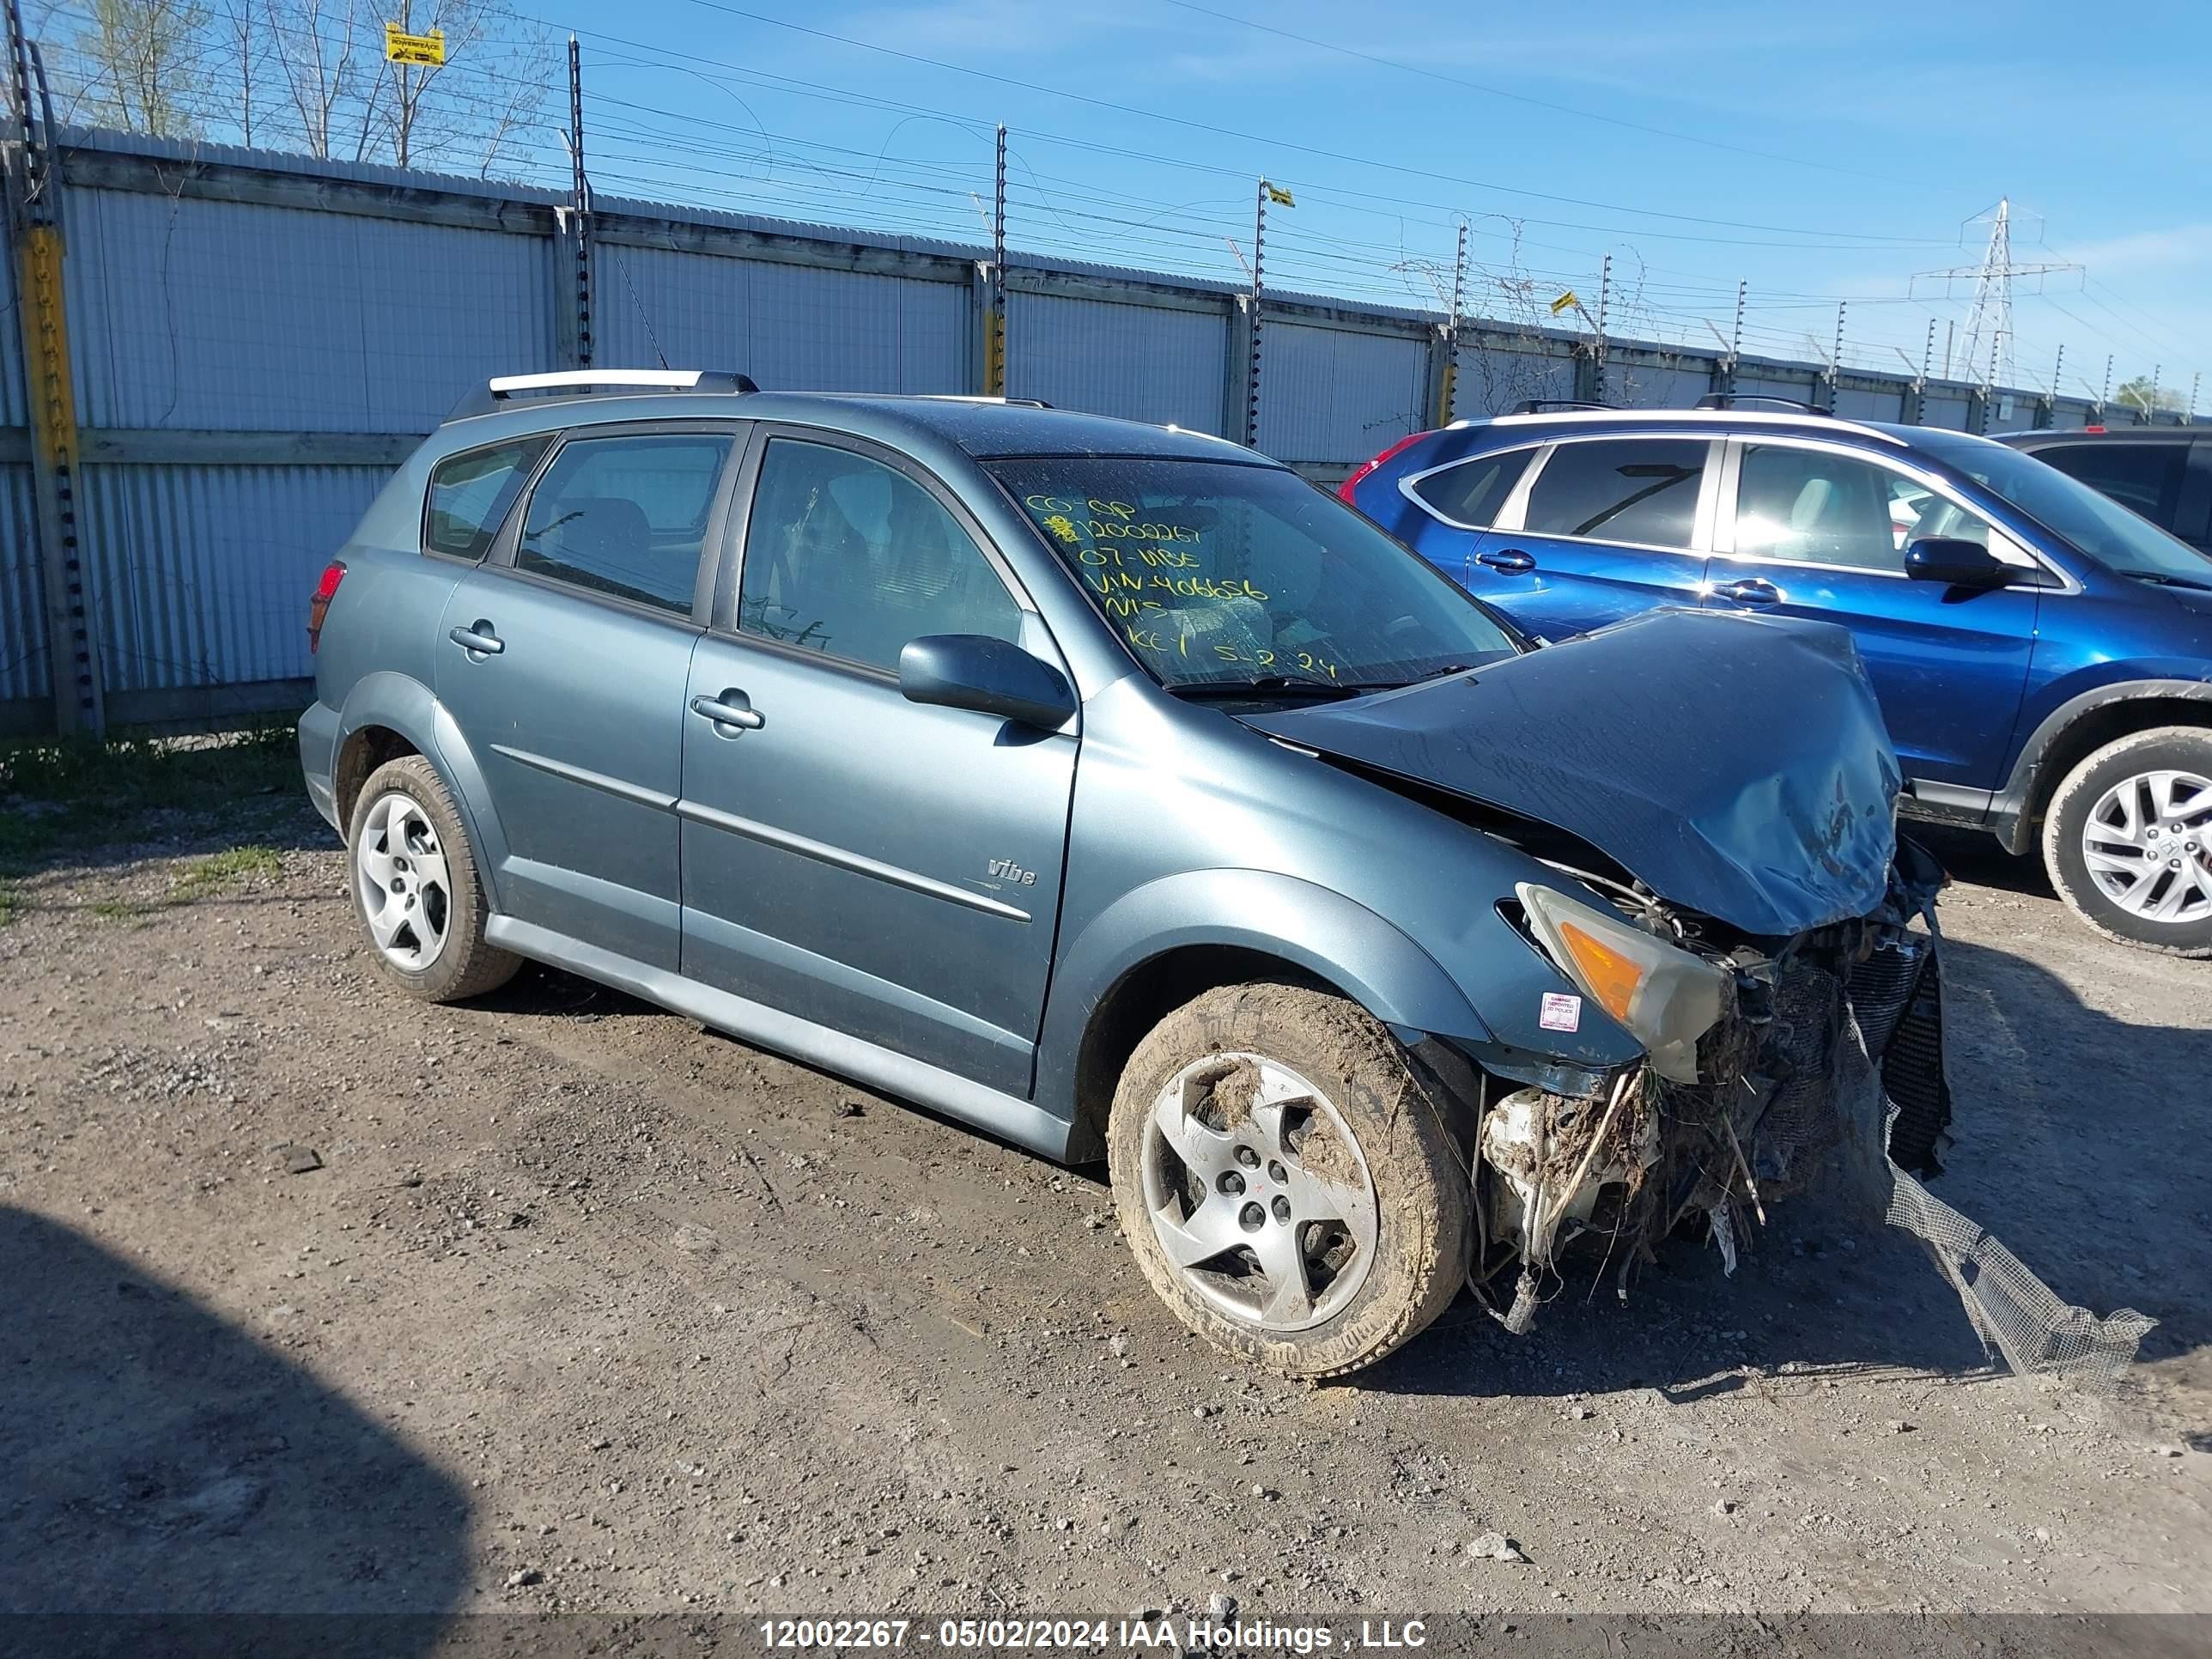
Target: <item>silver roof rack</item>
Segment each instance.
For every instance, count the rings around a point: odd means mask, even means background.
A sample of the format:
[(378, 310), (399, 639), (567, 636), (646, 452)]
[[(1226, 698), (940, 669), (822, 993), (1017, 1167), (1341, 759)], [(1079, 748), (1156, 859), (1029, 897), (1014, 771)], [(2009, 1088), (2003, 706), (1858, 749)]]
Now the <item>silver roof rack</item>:
[[(1899, 447), (1910, 447), (1905, 439), (1875, 426), (1823, 413), (1814, 416), (1735, 409), (1622, 409), (1606, 411), (1575, 411), (1533, 414), (1510, 413), (1492, 417), (1489, 424), (1517, 427), (1526, 424), (1540, 428), (1555, 426), (1567, 430), (1582, 424), (1613, 423), (1665, 423), (1735, 425), (1747, 429), (1773, 424), (1803, 424), (1814, 420), (1830, 429), (1847, 431)], [(1455, 422), (1454, 426), (1477, 423)]]
[(495, 377), (464, 396), (446, 418), (452, 420), (495, 412), (520, 394), (571, 394), (597, 392), (679, 391), (737, 395), (757, 392), (760, 389), (750, 377), (733, 371), (659, 369), (580, 369)]

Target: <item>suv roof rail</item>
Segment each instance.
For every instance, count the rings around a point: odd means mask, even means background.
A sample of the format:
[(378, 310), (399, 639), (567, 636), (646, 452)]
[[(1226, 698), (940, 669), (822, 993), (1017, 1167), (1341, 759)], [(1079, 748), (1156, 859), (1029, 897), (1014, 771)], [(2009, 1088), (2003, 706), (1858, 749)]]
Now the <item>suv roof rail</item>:
[(446, 418), (452, 420), (495, 412), (520, 393), (590, 392), (593, 391), (679, 391), (738, 395), (757, 392), (760, 387), (748, 376), (733, 371), (659, 369), (580, 369), (493, 377), (481, 387), (465, 394)]
[(1701, 396), (1692, 407), (1696, 410), (1729, 410), (1746, 407), (1762, 408), (1827, 418), (1833, 418), (1833, 411), (1805, 401), (1766, 394), (1714, 392)]
[(1601, 402), (1565, 399), (1532, 398), (1522, 399), (1507, 412), (1516, 415), (1528, 415), (1549, 412), (1587, 411), (1607, 411), (1615, 410), (1618, 406)]
[(1010, 397), (994, 394), (938, 393), (918, 393), (913, 395), (922, 400), (988, 404), (1051, 410), (1056, 406), (1041, 398)]

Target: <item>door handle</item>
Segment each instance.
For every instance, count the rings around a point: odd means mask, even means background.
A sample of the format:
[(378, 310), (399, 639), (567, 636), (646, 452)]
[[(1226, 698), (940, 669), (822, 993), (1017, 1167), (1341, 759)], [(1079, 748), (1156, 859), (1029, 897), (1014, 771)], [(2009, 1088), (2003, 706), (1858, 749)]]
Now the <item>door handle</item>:
[(1536, 562), (1532, 556), (1519, 549), (1508, 549), (1500, 550), (1482, 552), (1475, 556), (1476, 562), (1496, 570), (1510, 573), (1523, 573), (1535, 568)]
[(1771, 583), (1759, 579), (1742, 579), (1718, 585), (1712, 591), (1716, 597), (1749, 605), (1766, 605), (1778, 603), (1782, 597), (1780, 591)]
[(714, 697), (702, 695), (692, 699), (689, 706), (693, 713), (711, 721), (718, 727), (732, 727), (743, 731), (759, 730), (765, 725), (764, 715), (751, 708), (748, 696), (741, 690), (727, 688)]
[(504, 651), (504, 642), (497, 636), (489, 621), (480, 619), (469, 627), (457, 626), (449, 630), (449, 639), (475, 655), (494, 655)]

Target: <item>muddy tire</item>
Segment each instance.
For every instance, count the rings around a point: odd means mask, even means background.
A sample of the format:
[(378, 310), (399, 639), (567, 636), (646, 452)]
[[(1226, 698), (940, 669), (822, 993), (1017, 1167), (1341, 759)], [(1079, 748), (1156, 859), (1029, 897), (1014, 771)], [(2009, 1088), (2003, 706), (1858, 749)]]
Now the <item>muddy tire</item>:
[(2049, 804), (2044, 824), (2043, 855), (2050, 879), (2069, 909), (2098, 932), (2120, 943), (2188, 957), (2212, 957), (2212, 730), (2170, 726), (2135, 733), (2093, 751), (2062, 781)]
[(374, 963), (387, 980), (410, 996), (430, 1002), (453, 1002), (487, 993), (510, 980), (522, 959), (488, 944), (483, 934), (489, 910), (466, 830), (450, 793), (427, 758), (410, 754), (386, 763), (368, 777), (356, 798), (347, 835), (350, 890), (355, 914)]
[(1139, 1044), (1124, 1071), (1111, 1109), (1107, 1150), (1119, 1220), (1146, 1278), (1186, 1327), (1221, 1349), (1289, 1376), (1322, 1379), (1370, 1366), (1424, 1329), (1448, 1306), (1464, 1279), (1471, 1205), (1466, 1167), (1434, 1103), (1385, 1029), (1351, 1001), (1313, 988), (1271, 981), (1214, 988), (1168, 1016)]

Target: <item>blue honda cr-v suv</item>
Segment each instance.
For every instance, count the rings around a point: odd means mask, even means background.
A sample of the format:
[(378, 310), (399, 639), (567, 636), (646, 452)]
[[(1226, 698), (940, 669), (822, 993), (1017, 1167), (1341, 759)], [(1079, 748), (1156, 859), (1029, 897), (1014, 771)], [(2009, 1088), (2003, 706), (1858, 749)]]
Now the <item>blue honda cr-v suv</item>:
[[(2014, 447), (1955, 432), (1722, 405), (1690, 410), (1536, 410), (1420, 434), (1385, 452), (1346, 482), (1344, 497), (1531, 634), (1556, 641), (1667, 605), (1809, 617), (1844, 624), (1854, 635), (1908, 780), (1905, 811), (1990, 830), (2015, 854), (2039, 845), (2057, 891), (2092, 927), (2125, 942), (2193, 957), (2212, 956), (2212, 560), (2087, 486)], [(1717, 702), (1709, 716), (1719, 741), (1744, 711)]]

